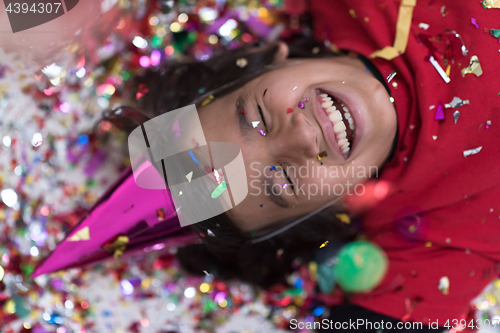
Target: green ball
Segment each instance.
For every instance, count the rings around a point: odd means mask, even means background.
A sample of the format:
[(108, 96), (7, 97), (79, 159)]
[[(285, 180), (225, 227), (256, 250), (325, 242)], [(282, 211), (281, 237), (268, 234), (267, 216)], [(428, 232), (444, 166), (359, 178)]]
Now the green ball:
[(374, 288), (380, 283), (388, 269), (388, 260), (386, 255), (382, 249), (376, 245), (368, 241), (355, 241), (346, 245), (339, 251), (337, 263), (334, 268), (334, 274), (335, 280), (344, 291), (349, 292), (364, 292), (369, 291)]

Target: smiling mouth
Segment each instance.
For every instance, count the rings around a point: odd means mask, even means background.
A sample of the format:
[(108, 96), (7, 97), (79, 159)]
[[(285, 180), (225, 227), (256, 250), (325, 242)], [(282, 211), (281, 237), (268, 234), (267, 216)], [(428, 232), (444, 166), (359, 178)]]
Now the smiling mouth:
[(356, 125), (349, 109), (342, 101), (326, 93), (321, 93), (320, 95), (321, 107), (329, 119), (335, 135), (337, 144), (344, 155), (348, 155), (352, 147), (355, 135)]

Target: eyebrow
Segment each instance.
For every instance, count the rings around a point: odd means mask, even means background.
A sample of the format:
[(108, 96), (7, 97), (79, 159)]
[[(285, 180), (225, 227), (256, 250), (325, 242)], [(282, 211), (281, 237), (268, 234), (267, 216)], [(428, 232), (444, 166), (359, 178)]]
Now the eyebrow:
[[(277, 205), (283, 208), (288, 208), (289, 206), (289, 202), (282, 197), (284, 196), (275, 194), (272, 190), (275, 185), (276, 185), (275, 179), (273, 176), (272, 178), (268, 178), (263, 174), (261, 177), (261, 185), (262, 183), (269, 194), (269, 198)], [(268, 179), (271, 179), (271, 182), (267, 182)], [(283, 193), (282, 190), (281, 193)]]

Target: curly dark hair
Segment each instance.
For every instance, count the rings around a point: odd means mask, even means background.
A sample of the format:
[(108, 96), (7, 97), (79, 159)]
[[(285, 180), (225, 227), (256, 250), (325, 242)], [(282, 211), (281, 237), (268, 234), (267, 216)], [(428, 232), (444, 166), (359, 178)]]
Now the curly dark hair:
[[(308, 260), (315, 250), (327, 239), (343, 239), (347, 241), (355, 238), (356, 229), (337, 220), (334, 214), (323, 212), (268, 240), (255, 244), (248, 244), (252, 236), (238, 229), (225, 213), (190, 226), (200, 237), (201, 243), (179, 248), (177, 256), (183, 268), (191, 273), (200, 274), (207, 271), (221, 278), (237, 278), (264, 287), (283, 282), (287, 272), (292, 272), (294, 260)], [(246, 45), (247, 46), (225, 51), (203, 62), (173, 62), (146, 72), (135, 80), (133, 91), (147, 87), (147, 94), (131, 107), (121, 107), (119, 113), (115, 110), (106, 112), (103, 118), (128, 133), (144, 122), (166, 112), (192, 104), (207, 92), (218, 90), (216, 98), (233, 91), (264, 72), (273, 61), (275, 55), (279, 48), (277, 44)], [(300, 37), (288, 42), (289, 48), (289, 58), (321, 58), (338, 56), (347, 52), (335, 53), (331, 49), (309, 37)], [(243, 68), (236, 66), (236, 60), (243, 57), (247, 59), (248, 65)], [(208, 235), (210, 230), (216, 237), (202, 237)], [(218, 88), (229, 86), (222, 91)]]

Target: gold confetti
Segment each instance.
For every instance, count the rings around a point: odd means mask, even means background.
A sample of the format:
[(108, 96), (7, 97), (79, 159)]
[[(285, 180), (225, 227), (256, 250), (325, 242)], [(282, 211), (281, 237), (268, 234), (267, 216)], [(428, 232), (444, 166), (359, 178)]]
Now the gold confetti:
[(350, 9), (349, 12), (349, 13), (353, 18), (357, 18), (357, 16), (354, 9)]
[(89, 227), (87, 226), (83, 228), (70, 237), (69, 236), (68, 241), (75, 241), (90, 240), (90, 236)]
[(321, 153), (317, 155), (318, 161), (320, 161), (323, 159), (321, 158), (327, 157), (327, 153), (328, 152), (325, 151), (321, 152)]
[(432, 242), (426, 242), (425, 245), (425, 247), (432, 247)]
[(119, 235), (114, 241), (104, 246), (104, 247), (107, 251), (114, 252), (113, 256), (116, 260), (117, 259), (122, 255), (126, 248), (126, 244), (130, 241), (129, 240), (128, 236), (123, 235)]
[(330, 241), (326, 241), (322, 244), (321, 244), (319, 248), (323, 248), (327, 246), (329, 242)]
[(346, 224), (350, 224), (351, 221), (349, 215), (348, 215), (344, 213), (340, 213), (335, 215), (337, 219)]
[(450, 284), (449, 278), (446, 276), (442, 276), (444, 277), (441, 277), (439, 282), (438, 289), (445, 295), (449, 294), (449, 290)]
[(416, 4), (416, 0), (402, 0), (399, 10), (397, 23), (396, 24), (396, 34), (394, 44), (393, 46), (387, 46), (380, 50), (376, 51), (370, 55), (370, 58), (380, 57), (387, 60), (391, 60), (397, 57), (405, 52), (407, 45), (411, 24), (413, 14), (413, 10)]
[(211, 95), (207, 97), (201, 104), (202, 108), (203, 107), (207, 105), (212, 101), (214, 100), (214, 95)]
[(463, 77), (467, 74), (474, 74), (479, 77), (483, 72), (477, 56), (475, 55), (471, 57), (469, 66), (464, 68), (463, 68), (461, 72)]

